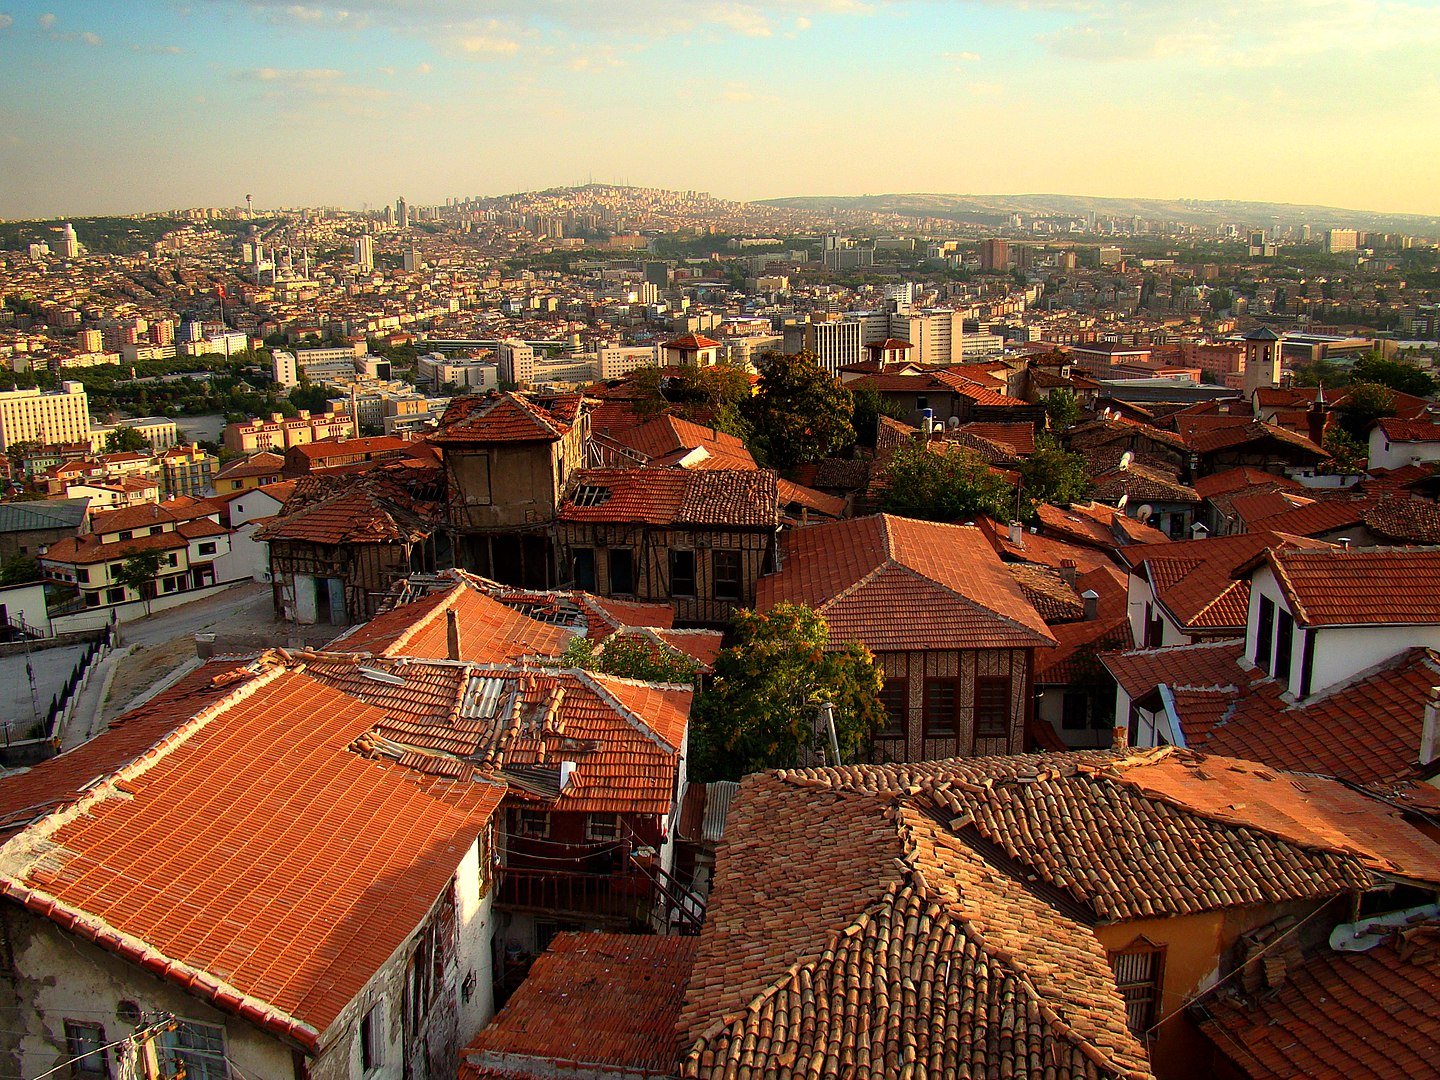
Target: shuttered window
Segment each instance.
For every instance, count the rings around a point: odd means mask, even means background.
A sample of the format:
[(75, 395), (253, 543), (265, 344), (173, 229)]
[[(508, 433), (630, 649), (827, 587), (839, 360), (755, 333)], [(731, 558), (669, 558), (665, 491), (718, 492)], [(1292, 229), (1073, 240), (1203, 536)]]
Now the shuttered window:
[(1164, 947), (1141, 940), (1123, 950), (1110, 953), (1109, 959), (1117, 981), (1117, 986), (1126, 1005), (1128, 1025), (1132, 1033), (1139, 1037), (1145, 1037), (1158, 1020), (1163, 973)]

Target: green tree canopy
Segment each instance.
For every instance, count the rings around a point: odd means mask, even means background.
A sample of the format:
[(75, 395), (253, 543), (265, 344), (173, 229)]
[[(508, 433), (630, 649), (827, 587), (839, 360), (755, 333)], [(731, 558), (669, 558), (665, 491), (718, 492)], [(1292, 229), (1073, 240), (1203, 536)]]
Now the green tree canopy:
[(1051, 391), (1045, 400), (1045, 408), (1052, 430), (1063, 430), (1075, 424), (1080, 418), (1081, 410), (1078, 398), (1072, 389), (1063, 386)]
[(1350, 437), (1362, 442), (1368, 440), (1369, 430), (1379, 418), (1395, 415), (1393, 392), (1389, 388), (1372, 383), (1355, 383), (1349, 389), (1343, 400), (1336, 406), (1334, 411), (1339, 424)]
[(722, 651), (716, 661), (713, 686), (696, 700), (692, 730), (692, 775), (701, 780), (737, 779), (755, 770), (798, 766), (807, 752), (822, 753), (829, 743), (818, 722), (821, 703), (831, 703), (842, 760), (856, 762), (866, 753), (875, 733), (885, 722), (879, 695), (884, 676), (870, 651), (856, 642), (827, 652), (829, 629), (823, 617), (804, 605), (779, 604), (768, 613), (738, 612), (733, 623), (736, 643)]
[(104, 449), (105, 453), (130, 452), (143, 452), (149, 449), (149, 444), (145, 438), (139, 431), (132, 427), (122, 425), (106, 434)]
[(855, 444), (855, 431), (852, 420), (854, 408), (851, 392), (819, 366), (812, 354), (803, 351), (795, 355), (771, 353), (762, 356), (760, 380), (755, 395), (744, 402), (740, 410), (753, 427), (751, 449), (764, 463), (779, 469), (820, 460)]
[(1040, 447), (1019, 465), (1024, 487), (1024, 493), (1031, 501), (1064, 505), (1085, 500), (1092, 486), (1085, 460), (1080, 454), (1066, 452), (1052, 445)]
[(558, 661), (562, 668), (577, 668), (644, 681), (686, 685), (694, 683), (700, 667), (691, 659), (648, 640), (626, 635), (612, 638), (598, 650), (594, 639), (577, 637), (571, 639)]
[(1013, 511), (1015, 492), (1003, 476), (990, 468), (979, 456), (967, 449), (952, 446), (944, 453), (932, 451), (925, 443), (916, 441), (901, 446), (893, 456), (886, 473), (888, 485), (883, 501), (885, 510), (898, 515), (940, 522), (958, 522), (984, 514), (1007, 521)]
[(1358, 358), (1352, 367), (1351, 374), (1354, 381), (1380, 385), (1396, 391), (1417, 396), (1430, 396), (1437, 390), (1436, 380), (1426, 372), (1403, 360), (1387, 359), (1378, 352), (1372, 352)]
[(1332, 467), (1335, 472), (1344, 473), (1359, 473), (1364, 472), (1368, 454), (1366, 445), (1351, 435), (1341, 427), (1335, 426), (1325, 433), (1323, 447), (1333, 458)]
[(126, 555), (115, 575), (117, 582), (136, 591), (145, 600), (147, 613), (150, 609), (150, 602), (154, 598), (156, 581), (163, 563), (162, 553), (158, 551), (133, 551)]

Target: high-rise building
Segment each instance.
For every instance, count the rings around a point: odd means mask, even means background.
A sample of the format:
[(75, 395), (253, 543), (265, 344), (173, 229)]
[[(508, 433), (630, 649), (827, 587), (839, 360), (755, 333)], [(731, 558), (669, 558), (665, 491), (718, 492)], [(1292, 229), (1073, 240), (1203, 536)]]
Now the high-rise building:
[(415, 247), (410, 244), (403, 253), (402, 260), (403, 270), (406, 272), (414, 272), (421, 268), (422, 262), (420, 257)]
[(403, 196), (397, 199), (395, 207), (395, 215), (398, 226), (402, 229), (408, 228), (410, 224), (410, 217), (408, 205)]
[(1359, 236), (1358, 230), (1348, 229), (1331, 229), (1326, 234), (1326, 250), (1330, 253), (1337, 253), (1354, 251), (1358, 248)]
[(806, 323), (804, 330), (804, 348), (813, 355), (821, 368), (834, 376), (842, 366), (857, 363), (863, 359), (863, 347), (864, 327), (861, 322), (853, 319), (830, 318)]
[(0, 392), (0, 452), (20, 442), (34, 441), (46, 445), (89, 442), (90, 425), (87, 395), (81, 382), (67, 381), (62, 383), (60, 391), (43, 393), (38, 388)]
[(59, 247), (59, 254), (64, 258), (70, 259), (75, 258), (79, 255), (80, 246), (76, 232), (72, 223), (66, 222), (63, 227)]
[(499, 378), (502, 383), (511, 383), (522, 386), (532, 382), (535, 374), (535, 358), (533, 348), (519, 339), (508, 339), (498, 343), (495, 355)]
[(368, 235), (363, 235), (355, 241), (354, 250), (354, 262), (362, 271), (370, 271), (374, 269), (373, 239)]
[(104, 346), (102, 331), (93, 328), (79, 331), (77, 345), (82, 352), (99, 352)]
[(387, 228), (394, 228), (396, 221), (394, 208), (388, 205), (384, 209), (383, 217), (384, 223)]
[(289, 388), (298, 385), (298, 373), (296, 356), (291, 352), (276, 349), (272, 353), (273, 376), (276, 383), (283, 387)]
[(998, 271), (1002, 272), (1008, 269), (1009, 258), (1008, 245), (1004, 239), (992, 239), (982, 241), (979, 254), (980, 260), (980, 267), (982, 271)]

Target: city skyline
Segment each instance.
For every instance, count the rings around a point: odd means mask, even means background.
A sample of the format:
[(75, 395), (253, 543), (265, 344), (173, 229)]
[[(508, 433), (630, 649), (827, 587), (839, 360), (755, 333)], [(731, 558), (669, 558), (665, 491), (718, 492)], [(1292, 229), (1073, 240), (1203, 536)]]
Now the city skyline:
[[(1077, 4), (1060, 0), (935, 3), (816, 0), (700, 3), (679, 11), (648, 0), (618, 8), (567, 2), (462, 4), (457, 0), (290, 4), (255, 1), (0, 4), (0, 171), (0, 216), (23, 217), (139, 212), (194, 205), (236, 205), (253, 191), (257, 206), (382, 204), (401, 191), (417, 206), (459, 195), (540, 189), (595, 179), (710, 192), (731, 199), (900, 192), (1069, 192), (1097, 197), (1245, 199), (1421, 214), (1440, 212), (1431, 165), (1404, 149), (1440, 136), (1440, 80), (1421, 60), (1440, 40), (1440, 11), (1427, 5), (1360, 0)], [(1376, 163), (1386, 144), (1403, 151)]]

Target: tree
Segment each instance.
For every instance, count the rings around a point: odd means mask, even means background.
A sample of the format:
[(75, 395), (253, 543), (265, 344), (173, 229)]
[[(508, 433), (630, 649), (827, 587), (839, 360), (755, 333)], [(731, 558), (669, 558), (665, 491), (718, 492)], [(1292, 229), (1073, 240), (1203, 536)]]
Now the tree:
[(1072, 389), (1063, 386), (1051, 391), (1045, 401), (1045, 408), (1052, 430), (1063, 430), (1075, 424), (1080, 418), (1081, 410), (1078, 398)]
[(1364, 473), (1368, 456), (1368, 448), (1338, 425), (1325, 433), (1323, 441), (1323, 448), (1332, 455), (1332, 470), (1338, 473)]
[(1346, 395), (1336, 406), (1334, 412), (1340, 426), (1351, 437), (1362, 442), (1367, 441), (1370, 429), (1379, 418), (1395, 415), (1393, 394), (1390, 389), (1373, 383), (1355, 383), (1349, 389)]
[(297, 385), (289, 391), (288, 402), (298, 410), (307, 410), (314, 415), (321, 415), (327, 411), (330, 398), (329, 393), (325, 387), (316, 385)]
[(1436, 392), (1436, 380), (1426, 372), (1405, 361), (1386, 358), (1378, 352), (1370, 352), (1358, 358), (1352, 366), (1352, 377), (1355, 381), (1380, 385), (1399, 392), (1417, 396), (1429, 396)]
[(38, 561), (17, 552), (0, 563), (0, 587), (42, 580), (43, 575)]
[(126, 555), (115, 575), (116, 581), (128, 588), (135, 590), (145, 600), (147, 616), (150, 612), (150, 604), (154, 597), (156, 580), (162, 565), (163, 557), (159, 551), (134, 551)]
[(1063, 505), (1083, 501), (1087, 496), (1092, 486), (1085, 460), (1081, 455), (1063, 451), (1052, 445), (1040, 447), (1019, 465), (1024, 487), (1024, 494), (1032, 501)]
[(120, 426), (106, 434), (104, 446), (104, 452), (108, 453), (129, 452), (143, 452), (149, 448), (149, 444), (143, 435), (133, 427), (125, 426)]
[(791, 355), (770, 352), (761, 359), (762, 372), (755, 395), (743, 403), (741, 411), (753, 428), (751, 451), (765, 463), (778, 469), (820, 460), (854, 444), (853, 395), (839, 381), (819, 367), (812, 354), (803, 352)]
[(735, 643), (722, 651), (716, 661), (713, 686), (696, 701), (692, 731), (693, 776), (702, 780), (735, 779), (759, 769), (799, 766), (807, 752), (822, 753), (829, 740), (817, 725), (821, 704), (830, 702), (842, 761), (859, 761), (885, 719), (879, 697), (884, 675), (868, 649), (856, 642), (828, 652), (829, 627), (822, 616), (804, 605), (781, 604), (764, 614), (741, 610), (733, 620)]
[(894, 454), (886, 473), (888, 484), (884, 499), (884, 509), (898, 515), (940, 522), (963, 521), (984, 514), (1006, 521), (1012, 512), (1015, 493), (1005, 478), (968, 449), (952, 446), (943, 452), (932, 451), (925, 442), (912, 442), (901, 446)]
[(624, 635), (612, 638), (599, 648), (592, 638), (573, 637), (560, 657), (559, 664), (562, 668), (578, 668), (642, 681), (688, 685), (694, 683), (700, 667), (690, 658), (645, 638)]

